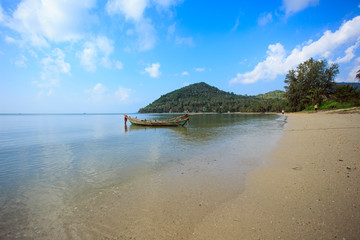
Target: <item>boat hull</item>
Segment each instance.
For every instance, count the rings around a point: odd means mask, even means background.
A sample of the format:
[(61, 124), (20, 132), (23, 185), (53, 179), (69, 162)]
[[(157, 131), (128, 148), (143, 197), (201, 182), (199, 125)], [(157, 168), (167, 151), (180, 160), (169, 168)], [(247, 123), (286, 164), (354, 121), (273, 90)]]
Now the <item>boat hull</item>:
[(143, 126), (183, 126), (189, 121), (189, 117), (186, 115), (184, 116), (183, 116), (171, 119), (163, 120), (145, 120), (134, 118), (128, 117), (130, 116), (125, 116), (131, 123), (131, 124)]

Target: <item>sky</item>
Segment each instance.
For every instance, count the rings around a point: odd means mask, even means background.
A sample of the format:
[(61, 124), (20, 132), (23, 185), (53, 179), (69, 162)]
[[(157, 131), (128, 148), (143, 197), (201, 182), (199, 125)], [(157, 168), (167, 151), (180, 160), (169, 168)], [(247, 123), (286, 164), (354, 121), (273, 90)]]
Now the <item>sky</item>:
[(210, 1), (206, 0), (36, 0), (0, 0), (0, 113), (133, 113), (165, 94), (193, 83), (204, 82), (225, 91), (243, 95), (256, 95), (275, 90), (284, 90), (284, 80), (288, 71), (310, 58), (325, 59), (329, 64), (338, 63), (340, 72), (336, 78), (337, 82), (354, 82), (356, 73), (360, 68), (360, 1), (350, 0), (254, 0), (250, 1), (236, 0)]

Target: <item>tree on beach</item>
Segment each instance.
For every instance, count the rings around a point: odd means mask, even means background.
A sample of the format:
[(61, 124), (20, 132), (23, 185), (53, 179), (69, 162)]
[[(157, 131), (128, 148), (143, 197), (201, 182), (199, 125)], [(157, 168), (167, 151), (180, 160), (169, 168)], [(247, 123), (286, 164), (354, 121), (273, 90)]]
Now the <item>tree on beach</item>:
[(360, 81), (360, 70), (358, 70), (358, 71), (355, 78), (359, 81)]
[(331, 64), (329, 67), (326, 60), (321, 60), (315, 61), (312, 57), (310, 59), (298, 65), (296, 69), (290, 70), (286, 76), (284, 83), (288, 84), (285, 87), (285, 96), (288, 101), (288, 106), (291, 111), (300, 111), (304, 109), (310, 105), (321, 104), (324, 100), (329, 98), (334, 91), (335, 81), (335, 77), (339, 72), (338, 68), (339, 68), (338, 64)]

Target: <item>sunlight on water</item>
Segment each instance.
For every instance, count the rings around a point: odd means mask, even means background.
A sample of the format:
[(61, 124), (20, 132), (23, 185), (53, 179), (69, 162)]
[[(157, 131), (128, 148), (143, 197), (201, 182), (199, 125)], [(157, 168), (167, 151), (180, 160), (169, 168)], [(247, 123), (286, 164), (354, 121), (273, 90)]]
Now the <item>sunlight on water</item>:
[[(25, 230), (33, 232), (34, 236), (43, 230), (39, 226), (44, 219), (56, 220), (66, 206), (112, 187), (128, 183), (155, 172), (160, 172), (177, 164), (192, 164), (189, 162), (214, 161), (220, 162), (224, 174), (246, 173), (264, 163), (262, 156), (274, 147), (282, 132), (286, 120), (280, 115), (220, 114), (192, 115), (189, 124), (185, 127), (156, 128), (136, 126), (129, 124), (125, 128), (123, 115), (78, 115), (0, 115), (0, 237), (15, 237)], [(133, 114), (139, 118), (168, 118), (167, 114)]]

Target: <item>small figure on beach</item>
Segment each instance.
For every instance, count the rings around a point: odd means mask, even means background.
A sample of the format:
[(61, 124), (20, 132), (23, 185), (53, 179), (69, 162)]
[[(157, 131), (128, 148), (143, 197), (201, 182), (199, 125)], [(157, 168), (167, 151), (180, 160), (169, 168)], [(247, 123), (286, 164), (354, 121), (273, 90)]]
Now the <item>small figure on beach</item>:
[(316, 103), (314, 107), (315, 112), (317, 112), (318, 108), (318, 105)]
[(284, 109), (282, 109), (282, 115), (284, 115)]
[(125, 123), (125, 127), (127, 124), (127, 116), (126, 114), (124, 118)]

